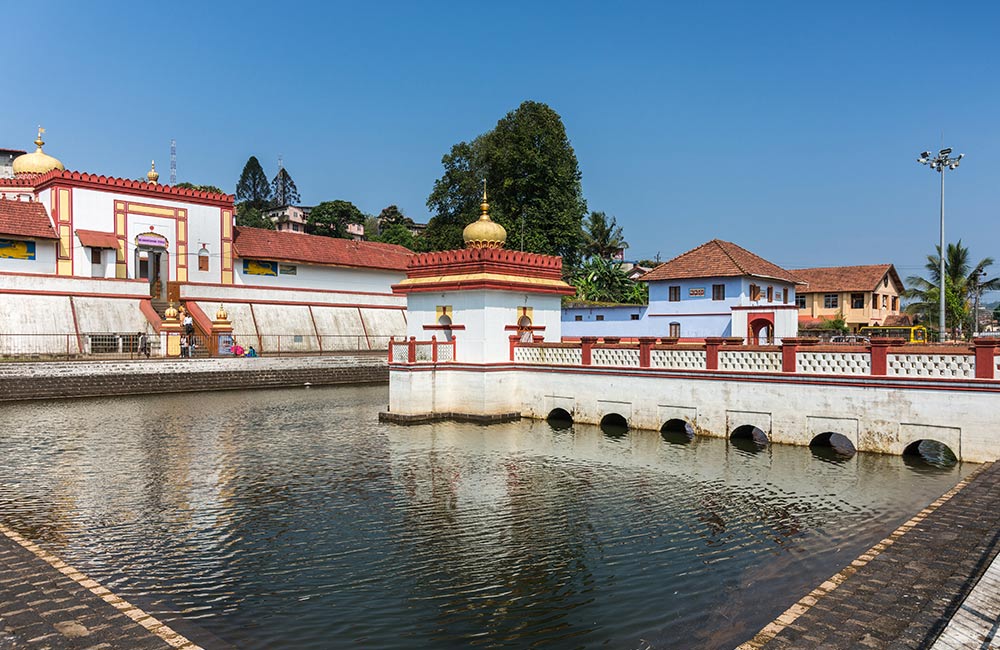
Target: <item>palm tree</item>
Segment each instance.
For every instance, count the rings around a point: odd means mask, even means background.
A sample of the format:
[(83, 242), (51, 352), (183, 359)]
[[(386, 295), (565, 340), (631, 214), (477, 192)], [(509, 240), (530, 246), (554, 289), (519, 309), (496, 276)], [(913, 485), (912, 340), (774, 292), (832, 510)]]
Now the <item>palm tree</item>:
[[(958, 337), (963, 330), (967, 330), (972, 321), (970, 300), (980, 292), (1000, 289), (1000, 278), (982, 280), (987, 274), (985, 269), (995, 262), (991, 257), (984, 258), (975, 265), (970, 267), (969, 249), (959, 240), (956, 244), (948, 244), (945, 257), (945, 295), (946, 325), (951, 331), (953, 337)], [(936, 255), (928, 255), (925, 267), (929, 277), (911, 276), (906, 281), (908, 287), (902, 294), (904, 298), (914, 301), (907, 305), (906, 312), (916, 315), (922, 315), (924, 321), (930, 323), (938, 322), (940, 287), (940, 247), (936, 246)]]
[(586, 257), (599, 257), (605, 259), (610, 259), (619, 251), (628, 247), (628, 243), (624, 239), (621, 226), (617, 225), (615, 216), (609, 222), (605, 212), (591, 212), (584, 226), (583, 239), (583, 252)]

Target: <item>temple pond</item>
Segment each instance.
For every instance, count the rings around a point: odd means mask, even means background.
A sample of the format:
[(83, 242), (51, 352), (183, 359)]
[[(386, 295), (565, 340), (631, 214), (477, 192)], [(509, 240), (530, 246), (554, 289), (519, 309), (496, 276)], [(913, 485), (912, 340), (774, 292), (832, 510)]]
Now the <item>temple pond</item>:
[(559, 427), (528, 421), (486, 427), (451, 423), (406, 427), (377, 423), (376, 414), (387, 402), (386, 386), (297, 389), (28, 403), (0, 405), (0, 520), (208, 648), (612, 647), (617, 648), (733, 647), (959, 481), (973, 466), (936, 467), (898, 457), (858, 454), (848, 459), (777, 444), (761, 450), (716, 439), (674, 437), (643, 431), (609, 434), (594, 426)]

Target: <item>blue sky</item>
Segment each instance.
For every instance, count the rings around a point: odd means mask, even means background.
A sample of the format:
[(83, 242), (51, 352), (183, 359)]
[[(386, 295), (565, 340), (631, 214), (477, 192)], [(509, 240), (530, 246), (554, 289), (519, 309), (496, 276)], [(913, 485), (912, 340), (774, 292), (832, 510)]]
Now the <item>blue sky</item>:
[(588, 206), (616, 216), (631, 244), (628, 257), (671, 257), (715, 237), (731, 240), (785, 267), (892, 262), (904, 277), (919, 272), (938, 239), (938, 176), (914, 162), (919, 151), (947, 145), (967, 154), (961, 168), (946, 178), (946, 230), (949, 242), (961, 237), (976, 259), (1000, 254), (1000, 47), (996, 39), (1000, 4), (987, 2), (797, 3), (682, 3), (538, 2), (472, 3), (240, 3), (15, 3), (5, 9), (6, 61), (0, 110), (0, 147), (31, 148), (37, 123), (47, 127), (46, 150), (72, 169), (129, 177), (143, 176), (152, 157), (167, 180), (170, 138), (178, 140), (178, 179), (232, 189), (248, 156), (256, 154), (271, 177), (281, 154), (306, 203), (346, 198), (370, 214), (393, 202), (421, 222), (429, 217), (425, 203), (449, 147), (491, 129), (499, 118), (528, 98), (547, 103), (561, 115), (580, 163)]

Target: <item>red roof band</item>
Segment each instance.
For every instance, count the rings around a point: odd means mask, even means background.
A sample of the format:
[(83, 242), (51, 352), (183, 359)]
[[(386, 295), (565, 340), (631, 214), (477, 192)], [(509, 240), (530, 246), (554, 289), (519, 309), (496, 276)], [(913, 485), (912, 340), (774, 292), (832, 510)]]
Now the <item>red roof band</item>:
[(235, 258), (296, 262), (311, 264), (371, 268), (404, 272), (413, 253), (405, 247), (393, 244), (360, 241), (240, 226), (235, 228), (234, 244)]
[(118, 249), (119, 245), (117, 236), (113, 233), (88, 230), (78, 229), (75, 232), (81, 244), (88, 247), (95, 248)]

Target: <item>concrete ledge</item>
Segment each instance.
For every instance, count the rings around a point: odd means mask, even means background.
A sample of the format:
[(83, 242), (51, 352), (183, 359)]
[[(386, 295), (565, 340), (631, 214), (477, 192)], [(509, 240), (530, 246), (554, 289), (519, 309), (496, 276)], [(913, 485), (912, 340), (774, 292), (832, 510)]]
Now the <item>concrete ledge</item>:
[(390, 412), (379, 412), (379, 421), (405, 425), (413, 425), (444, 421), (467, 422), (484, 425), (515, 421), (520, 420), (522, 416), (518, 412), (484, 415), (448, 412), (442, 413), (408, 414), (402, 414)]

